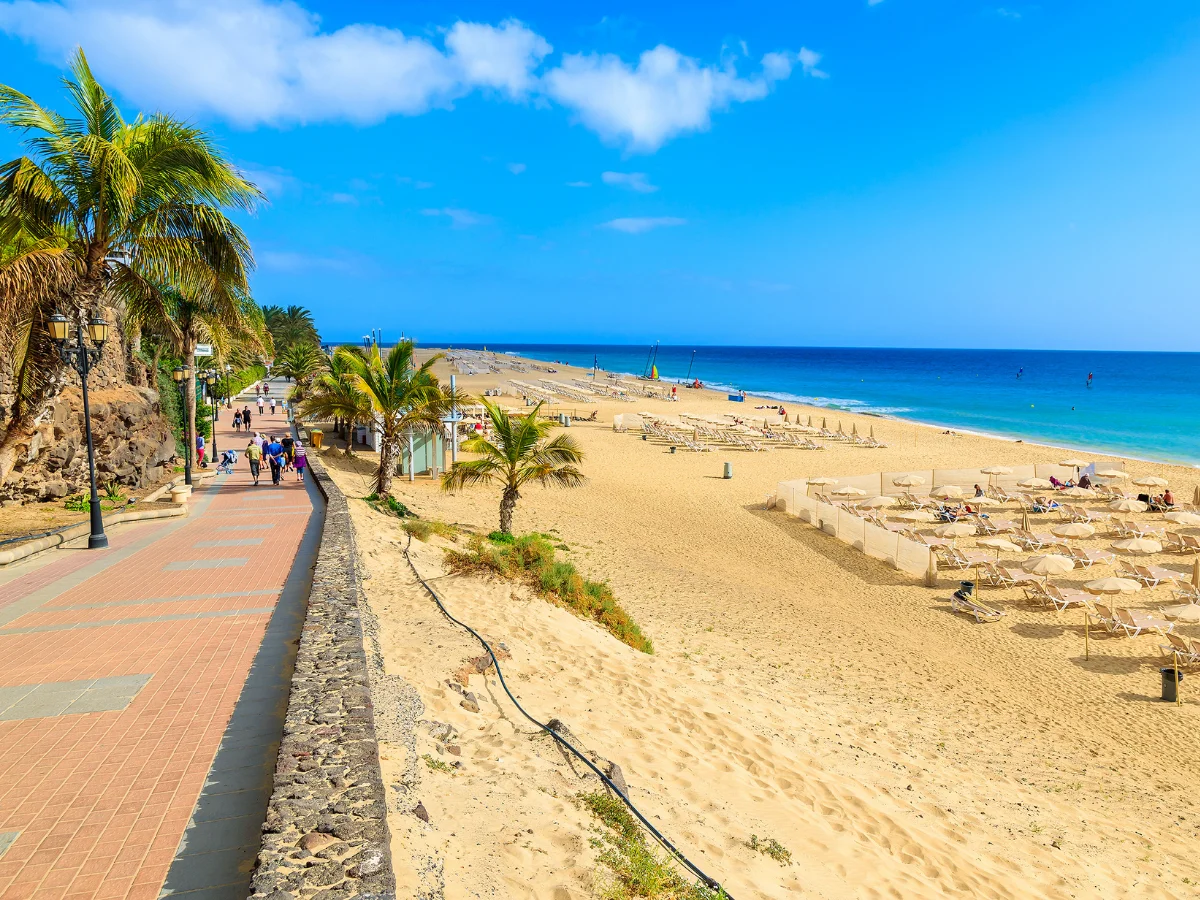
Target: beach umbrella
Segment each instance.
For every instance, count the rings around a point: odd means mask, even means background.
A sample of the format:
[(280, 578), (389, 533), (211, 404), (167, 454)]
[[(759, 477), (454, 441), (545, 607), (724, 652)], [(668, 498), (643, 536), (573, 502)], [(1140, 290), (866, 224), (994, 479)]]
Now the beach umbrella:
[(1191, 624), (1200, 623), (1200, 604), (1194, 603), (1181, 604), (1162, 608), (1162, 613), (1169, 619), (1180, 622)]
[(880, 508), (889, 507), (897, 503), (896, 498), (888, 496), (875, 496), (859, 503), (858, 506), (866, 508)]
[(976, 542), (978, 546), (990, 548), (998, 551), (1019, 552), (1022, 548), (1016, 544), (1002, 537), (993, 536), (980, 539)]
[(1193, 501), (1194, 505), (1200, 506), (1200, 485), (1198, 485), (1194, 488)]
[(1145, 512), (1148, 508), (1147, 504), (1141, 501), (1130, 499), (1119, 499), (1113, 501), (1108, 504), (1108, 508), (1120, 512)]
[(907, 487), (923, 485), (926, 481), (923, 477), (913, 474), (906, 474), (893, 479), (892, 482), (894, 485)]
[(1087, 582), (1083, 586), (1086, 591), (1095, 595), (1110, 595), (1139, 592), (1143, 586), (1138, 582), (1131, 579), (1110, 576), (1105, 578)]
[(823, 430), (827, 430), (827, 421), (825, 417), (823, 417), (822, 420), (822, 424), (821, 429)]
[(856, 423), (852, 421), (852, 433), (851, 431), (852, 436), (856, 436), (857, 434), (857, 430)]
[(1087, 523), (1078, 522), (1074, 522), (1058, 526), (1052, 529), (1053, 534), (1060, 537), (1069, 538), (1086, 538), (1094, 536), (1095, 532), (1095, 528)]
[(1036, 477), (1033, 477), (1017, 483), (1019, 487), (1030, 489), (1045, 489), (1053, 487), (1052, 483), (1048, 480)]
[(1027, 510), (1023, 510), (1022, 513), (1022, 527), (1021, 525), (1023, 531), (1030, 531), (1030, 525), (1029, 518)]
[(1110, 545), (1115, 549), (1126, 553), (1150, 555), (1162, 552), (1162, 546), (1160, 542), (1145, 538), (1130, 538), (1114, 542)]
[(944, 499), (949, 498), (962, 498), (963, 494), (962, 488), (956, 485), (944, 485), (934, 489), (931, 493), (932, 496)]
[(1105, 469), (1096, 472), (1096, 476), (1105, 478), (1122, 479), (1122, 480), (1128, 477), (1128, 473), (1121, 470), (1113, 469)]
[(985, 467), (980, 470), (983, 474), (993, 475), (1005, 475), (1012, 474), (1013, 470), (1011, 467), (996, 465)]
[(936, 520), (935, 516), (925, 510), (912, 510), (892, 516), (896, 519), (909, 522), (932, 522)]
[(1077, 470), (1087, 466), (1090, 462), (1075, 458), (1061, 461), (1060, 460), (1059, 465), (1073, 468)]
[(875, 437), (874, 432), (874, 428), (873, 423), (870, 427), (869, 436), (873, 441)]
[(808, 427), (812, 427), (813, 425), (812, 417), (811, 413), (808, 417), (808, 419), (807, 423)]
[(1132, 481), (1134, 485), (1145, 487), (1166, 487), (1169, 482), (1165, 479), (1155, 476), (1145, 476)]
[(848, 497), (865, 496), (867, 492), (861, 489), (848, 485), (834, 489), (831, 493), (833, 496)]
[(1022, 567), (1028, 573), (1046, 576), (1063, 574), (1075, 568), (1074, 561), (1067, 557), (1055, 554), (1042, 555), (1025, 561)]
[(1169, 511), (1164, 514), (1163, 518), (1178, 524), (1190, 526), (1200, 525), (1200, 515), (1185, 511)]
[(955, 522), (942, 525), (934, 529), (935, 534), (940, 537), (956, 537), (967, 536), (975, 534), (977, 530), (977, 526), (973, 524), (965, 522)]
[(1095, 498), (1095, 492), (1089, 489), (1078, 487), (1072, 487), (1061, 492), (1062, 496), (1087, 499)]
[(843, 434), (843, 427), (842, 422), (840, 419), (838, 422), (837, 434)]

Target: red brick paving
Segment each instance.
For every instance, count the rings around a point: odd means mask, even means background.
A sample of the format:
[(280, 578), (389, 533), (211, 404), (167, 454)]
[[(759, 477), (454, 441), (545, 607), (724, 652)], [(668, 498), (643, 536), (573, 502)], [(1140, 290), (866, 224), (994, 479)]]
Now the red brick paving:
[[(0, 860), (0, 900), (35, 898), (155, 898), (159, 893), (269, 620), (268, 614), (110, 625), (65, 631), (11, 633), (11, 629), (224, 610), (273, 608), (294, 560), (309, 516), (289, 514), (312, 508), (303, 486), (286, 475), (283, 486), (251, 485), (245, 458), (219, 488), (206, 480), (196, 496), (213, 495), (209, 508), (180, 527), (0, 629), (0, 687), (143, 674), (154, 676), (125, 710), (0, 722), (0, 825), (0, 832), (20, 831), (20, 835)], [(140, 528), (116, 530), (110, 551), (58, 551), (63, 557), (0, 587), (0, 608), (146, 536)], [(171, 561), (247, 558), (243, 567), (163, 572)], [(196, 594), (195, 600), (70, 610), (61, 607)], [(259, 545), (195, 549), (196, 541), (245, 536), (262, 537)], [(274, 528), (251, 532), (213, 531), (229, 522), (274, 522)], [(284, 431), (283, 413), (254, 419), (256, 430)], [(247, 437), (219, 429), (220, 446), (242, 448)], [(213, 593), (272, 590), (269, 594), (216, 598)], [(255, 499), (268, 492), (283, 495), (273, 502)]]

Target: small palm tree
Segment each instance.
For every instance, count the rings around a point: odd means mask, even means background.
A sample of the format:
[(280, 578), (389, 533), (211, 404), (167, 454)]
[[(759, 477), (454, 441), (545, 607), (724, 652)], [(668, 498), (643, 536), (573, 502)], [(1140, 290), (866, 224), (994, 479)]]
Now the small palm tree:
[(292, 379), (298, 386), (320, 373), (325, 367), (326, 356), (316, 347), (310, 344), (299, 343), (290, 345), (277, 357), (273, 367), (273, 373)]
[(584, 476), (577, 466), (583, 459), (583, 452), (570, 436), (561, 435), (548, 439), (554, 423), (539, 418), (540, 402), (526, 417), (514, 419), (505, 411), (484, 398), (482, 403), (491, 422), (494, 438), (472, 437), (463, 443), (462, 448), (465, 452), (481, 455), (479, 459), (457, 462), (442, 478), (442, 488), (450, 492), (471, 484), (501, 484), (503, 489), (500, 505), (500, 531), (511, 535), (513, 514), (522, 487), (529, 482), (575, 488), (584, 482)]
[(311, 418), (321, 421), (333, 420), (336, 431), (347, 439), (346, 455), (352, 455), (352, 444), (348, 433), (350, 426), (372, 422), (373, 408), (367, 396), (359, 389), (347, 363), (348, 354), (340, 348), (327, 361), (323, 370), (315, 375), (306, 393), (299, 400), (299, 413), (302, 417)]
[(367, 420), (377, 428), (381, 437), (380, 460), (375, 482), (375, 493), (381, 501), (390, 497), (393, 475), (401, 449), (401, 441), (412, 432), (421, 431), (428, 432), (438, 428), (445, 409), (444, 395), (431, 367), (443, 354), (436, 354), (418, 367), (414, 362), (415, 345), (410, 341), (402, 341), (384, 357), (378, 345), (367, 348), (339, 347), (334, 356), (341, 356), (339, 365), (343, 366), (346, 378), (355, 391), (342, 398), (328, 395), (323, 399), (314, 398), (303, 404), (301, 410), (303, 414), (358, 417), (363, 414), (362, 397), (366, 397)]

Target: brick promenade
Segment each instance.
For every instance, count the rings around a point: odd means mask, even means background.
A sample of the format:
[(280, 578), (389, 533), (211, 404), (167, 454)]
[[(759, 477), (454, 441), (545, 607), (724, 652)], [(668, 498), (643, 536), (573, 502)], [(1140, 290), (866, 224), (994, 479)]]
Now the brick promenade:
[[(0, 900), (34, 898), (244, 898), (269, 791), (292, 664), (321, 523), (319, 494), (290, 475), (276, 488), (265, 471), (260, 487), (253, 487), (243, 455), (233, 475), (198, 481), (188, 519), (116, 527), (108, 550), (62, 549), (0, 572)], [(247, 436), (232, 434), (232, 410), (221, 410), (218, 446), (243, 450)], [(254, 430), (285, 434), (283, 412), (254, 419)]]

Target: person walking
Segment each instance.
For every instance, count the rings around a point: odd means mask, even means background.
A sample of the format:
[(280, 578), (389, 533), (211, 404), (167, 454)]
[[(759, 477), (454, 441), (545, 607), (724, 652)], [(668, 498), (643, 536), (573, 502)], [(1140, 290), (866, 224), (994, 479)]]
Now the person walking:
[(261, 446), (252, 438), (248, 443), (246, 449), (246, 456), (249, 462), (250, 472), (253, 479), (253, 483), (256, 487), (259, 483), (262, 454)]
[(197, 463), (199, 467), (203, 468), (207, 467), (205, 460), (205, 442), (203, 434), (198, 432), (196, 435), (196, 443)]
[(283, 448), (285, 459), (285, 471), (290, 471), (292, 467), (294, 456), (294, 450), (295, 442), (291, 435), (285, 435), (280, 442)]
[(233, 425), (235, 432), (240, 432), (242, 421), (242, 414), (240, 410), (234, 412)]
[(251, 409), (247, 404), (242, 411), (242, 420), (248, 432), (250, 431), (251, 421)]
[(297, 481), (303, 482), (307, 461), (305, 448), (298, 440), (294, 446), (294, 460), (293, 464), (297, 475)]
[(259, 414), (260, 418), (264, 413), (264, 398), (260, 395), (257, 399), (258, 416)]
[(276, 398), (272, 396), (270, 400), (271, 413), (273, 416), (276, 412)]
[(271, 472), (272, 484), (278, 486), (281, 480), (282, 468), (284, 459), (282, 446), (272, 434), (269, 443), (265, 446), (263, 451), (267, 458)]

